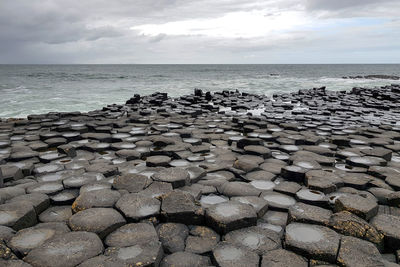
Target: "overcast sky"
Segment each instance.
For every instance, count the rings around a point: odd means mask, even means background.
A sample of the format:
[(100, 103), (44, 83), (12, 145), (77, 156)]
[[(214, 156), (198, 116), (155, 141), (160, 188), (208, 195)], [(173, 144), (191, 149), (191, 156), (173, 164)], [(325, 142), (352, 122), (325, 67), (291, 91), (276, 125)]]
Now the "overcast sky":
[(400, 0), (204, 0), (28, 0), (0, 0), (0, 63), (201, 63), (400, 63)]

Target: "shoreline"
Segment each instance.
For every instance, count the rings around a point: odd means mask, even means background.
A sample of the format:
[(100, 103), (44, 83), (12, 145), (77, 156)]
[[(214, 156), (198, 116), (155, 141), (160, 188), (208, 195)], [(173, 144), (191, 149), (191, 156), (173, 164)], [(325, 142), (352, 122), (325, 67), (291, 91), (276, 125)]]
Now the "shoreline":
[(23, 261), (32, 265), (70, 266), (93, 266), (102, 264), (167, 266), (191, 261), (193, 266), (203, 266), (232, 264), (258, 266), (273, 260), (285, 266), (333, 263), (345, 266), (398, 263), (400, 251), (400, 103), (400, 85), (393, 84), (379, 88), (354, 88), (349, 91), (328, 91), (324, 87), (270, 96), (228, 91), (210, 93), (195, 89), (193, 94), (171, 98), (165, 93), (156, 93), (146, 96), (135, 95), (123, 105), (112, 104), (90, 112), (54, 112), (30, 115), (25, 119), (0, 119), (0, 244), (8, 253), (0, 256), (0, 264)]

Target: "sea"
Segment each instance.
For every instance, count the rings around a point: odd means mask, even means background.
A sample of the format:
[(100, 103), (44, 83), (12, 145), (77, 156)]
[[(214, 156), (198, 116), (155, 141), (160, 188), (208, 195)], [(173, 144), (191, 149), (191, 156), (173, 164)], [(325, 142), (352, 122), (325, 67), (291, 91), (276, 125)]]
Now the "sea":
[(292, 92), (301, 89), (325, 86), (330, 90), (350, 90), (354, 87), (374, 87), (400, 83), (400, 80), (374, 79), (344, 79), (343, 76), (350, 76), (380, 74), (400, 76), (400, 64), (392, 64), (300, 65), (237, 65), (0, 65), (0, 118), (7, 118), (14, 117), (21, 118), (31, 114), (40, 114), (50, 112), (80, 111), (85, 112), (101, 108), (112, 103), (122, 104), (135, 94), (146, 95), (156, 92), (165, 92), (174, 97), (191, 93), (197, 88), (207, 91), (236, 90), (253, 93), (269, 95), (276, 93)]

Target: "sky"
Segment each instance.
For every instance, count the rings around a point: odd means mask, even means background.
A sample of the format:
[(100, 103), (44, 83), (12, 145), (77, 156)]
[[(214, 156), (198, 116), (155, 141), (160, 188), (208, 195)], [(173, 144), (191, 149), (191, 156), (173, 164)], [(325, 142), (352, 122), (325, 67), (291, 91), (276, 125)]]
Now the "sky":
[(400, 63), (400, 0), (209, 0), (5, 0), (0, 0), (0, 64), (150, 64), (261, 64), (344, 63)]

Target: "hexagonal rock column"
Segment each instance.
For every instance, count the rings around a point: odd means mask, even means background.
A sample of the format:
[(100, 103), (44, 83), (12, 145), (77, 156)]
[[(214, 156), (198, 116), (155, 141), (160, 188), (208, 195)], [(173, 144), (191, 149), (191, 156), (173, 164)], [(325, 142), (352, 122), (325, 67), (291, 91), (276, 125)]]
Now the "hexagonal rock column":
[(221, 203), (213, 205), (206, 209), (205, 220), (206, 218), (206, 224), (212, 228), (219, 233), (224, 234), (231, 231), (239, 229), (244, 227), (255, 226), (257, 219), (257, 215), (254, 209), (251, 205), (233, 201), (229, 201), (227, 202)]
[(259, 256), (254, 252), (245, 248), (241, 247), (237, 247), (233, 245), (222, 243), (216, 247), (213, 251), (213, 259), (215, 263), (216, 261), (217, 266), (232, 267), (238, 266), (255, 267), (259, 267)]
[(361, 196), (353, 194), (347, 194), (339, 197), (335, 202), (335, 211), (337, 212), (345, 210), (350, 212), (362, 218), (363, 219), (368, 220), (373, 217), (378, 213), (378, 203), (370, 199), (365, 198)]
[(371, 220), (371, 224), (382, 234), (384, 235), (385, 249), (389, 251), (393, 251), (398, 250), (400, 249), (400, 227), (399, 229), (400, 221), (400, 217), (386, 214), (380, 214), (375, 217)]
[(0, 225), (12, 227), (14, 230), (18, 230), (26, 228), (35, 225), (37, 222), (37, 218), (35, 210), (31, 203), (23, 201), (16, 202), (0, 205)]
[(314, 225), (298, 223), (292, 223), (286, 226), (285, 242), (286, 248), (309, 258), (335, 263), (336, 261), (336, 256), (339, 248), (340, 236), (334, 231), (326, 227)]
[(30, 251), (24, 260), (34, 266), (53, 267), (72, 267), (77, 265), (88, 259), (97, 255), (103, 252), (103, 245), (100, 239), (96, 234), (87, 232), (71, 232), (65, 234), (59, 235), (47, 241), (41, 246)]
[(175, 190), (162, 196), (161, 215), (169, 222), (174, 222), (181, 223), (189, 225), (191, 224), (196, 225), (201, 225), (204, 220), (204, 211), (201, 206), (196, 205), (194, 197), (190, 193), (182, 191), (177, 191)]

